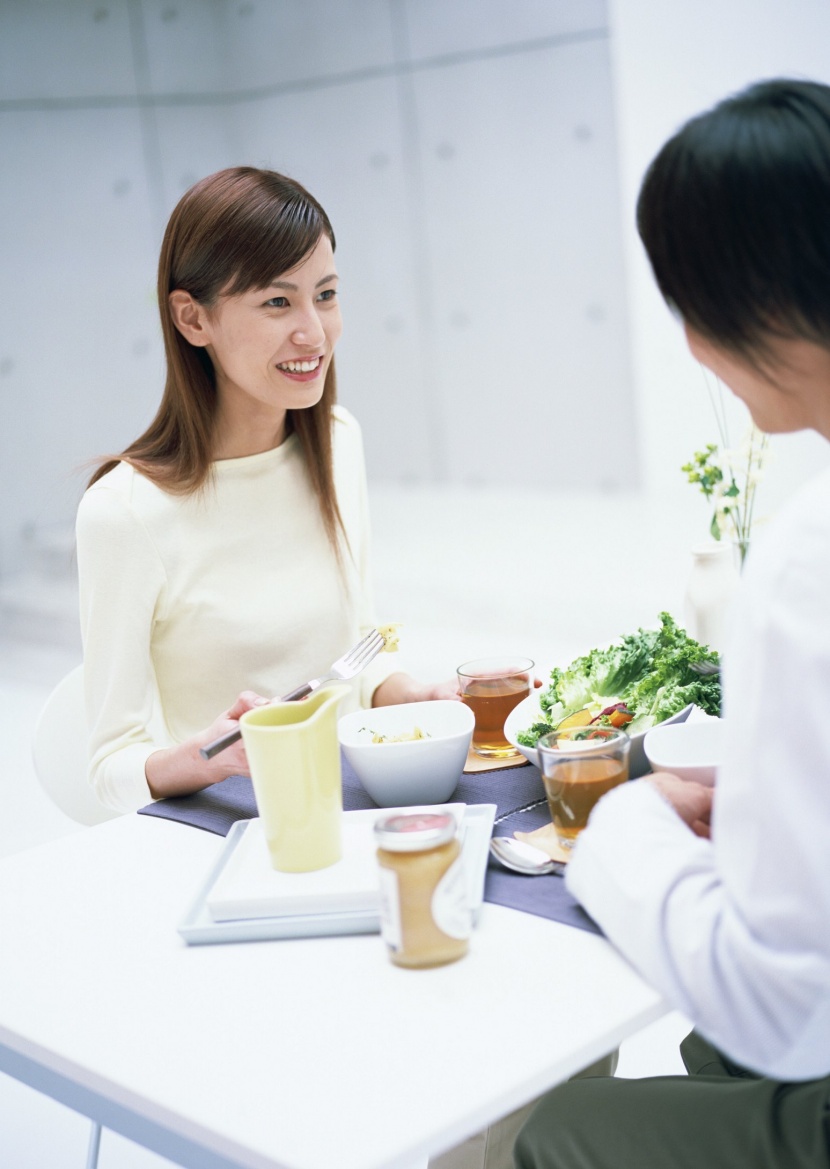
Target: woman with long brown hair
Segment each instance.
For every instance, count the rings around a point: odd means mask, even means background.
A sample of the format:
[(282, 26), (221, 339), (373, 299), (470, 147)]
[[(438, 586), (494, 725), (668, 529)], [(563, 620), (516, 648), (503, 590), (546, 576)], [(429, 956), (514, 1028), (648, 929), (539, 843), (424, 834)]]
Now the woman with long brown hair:
[[(158, 296), (167, 365), (166, 385), (158, 413), (142, 437), (98, 468), (78, 509), (77, 536), (86, 693), (90, 730), (91, 779), (101, 801), (119, 810), (132, 810), (156, 798), (193, 792), (233, 774), (248, 772), (241, 742), (206, 762), (198, 749), (232, 728), (245, 710), (320, 674), (374, 624), (369, 573), (369, 537), (364, 463), (360, 431), (352, 415), (337, 405), (333, 352), (341, 332), (332, 226), (320, 204), (296, 182), (273, 172), (238, 166), (197, 182), (181, 199), (167, 225), (159, 263)], [(353, 704), (377, 705), (455, 695), (454, 684), (422, 685), (393, 670), (388, 657), (374, 661), (354, 685)]]

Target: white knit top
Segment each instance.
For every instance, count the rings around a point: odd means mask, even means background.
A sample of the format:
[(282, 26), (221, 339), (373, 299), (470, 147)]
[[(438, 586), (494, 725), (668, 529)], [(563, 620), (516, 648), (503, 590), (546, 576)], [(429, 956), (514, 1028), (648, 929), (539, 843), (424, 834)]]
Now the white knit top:
[[(123, 462), (85, 492), (77, 516), (77, 547), (87, 709), (90, 737), (90, 778), (100, 799), (114, 809), (133, 810), (152, 801), (143, 766), (150, 753), (202, 731), (246, 689), (274, 697), (322, 673), (374, 624), (369, 572), (369, 526), (361, 429), (347, 410), (335, 407), (333, 429), (335, 488), (351, 550), (344, 550), (345, 573), (338, 570), (295, 434), (273, 451), (215, 462), (212, 479), (204, 490), (186, 497), (167, 493)], [(396, 667), (394, 657), (381, 655), (354, 685), (341, 710), (370, 705), (372, 692)]]

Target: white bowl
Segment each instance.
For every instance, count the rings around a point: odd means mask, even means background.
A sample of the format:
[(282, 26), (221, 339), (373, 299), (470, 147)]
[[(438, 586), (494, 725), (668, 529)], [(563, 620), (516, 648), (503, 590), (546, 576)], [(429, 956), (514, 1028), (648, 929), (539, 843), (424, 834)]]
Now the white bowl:
[[(469, 707), (457, 700), (432, 700), (351, 712), (338, 720), (338, 735), (343, 752), (369, 795), (381, 808), (445, 803), (461, 777), (471, 742), (475, 719)], [(430, 737), (421, 740), (375, 744), (371, 741), (374, 734), (393, 736), (412, 733), (417, 726)]]
[[(546, 717), (539, 704), (539, 692), (532, 693), (512, 710), (505, 721), (504, 730), (506, 739), (535, 766), (539, 767), (538, 750), (519, 744), (517, 734), (542, 720)], [(654, 731), (657, 727), (630, 736), (629, 765), (629, 778), (637, 778), (649, 771), (649, 763), (644, 750), (644, 741), (646, 736)], [(694, 707), (689, 705), (657, 726), (661, 727), (685, 722)]]
[(714, 785), (717, 768), (722, 759), (723, 721), (719, 719), (708, 719), (677, 725), (660, 725), (646, 732), (644, 748), (652, 769), (670, 772), (682, 778), (710, 786)]

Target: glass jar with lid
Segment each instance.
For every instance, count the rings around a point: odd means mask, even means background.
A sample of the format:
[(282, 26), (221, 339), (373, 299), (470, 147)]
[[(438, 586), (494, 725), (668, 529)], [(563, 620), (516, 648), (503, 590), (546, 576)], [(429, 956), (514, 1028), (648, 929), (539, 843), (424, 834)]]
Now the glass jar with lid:
[(399, 813), (382, 817), (376, 822), (375, 832), (380, 870), (381, 931), (393, 962), (404, 967), (429, 967), (452, 962), (467, 953), (472, 924), (460, 845), (457, 835), (455, 817), (449, 812), (431, 813)]

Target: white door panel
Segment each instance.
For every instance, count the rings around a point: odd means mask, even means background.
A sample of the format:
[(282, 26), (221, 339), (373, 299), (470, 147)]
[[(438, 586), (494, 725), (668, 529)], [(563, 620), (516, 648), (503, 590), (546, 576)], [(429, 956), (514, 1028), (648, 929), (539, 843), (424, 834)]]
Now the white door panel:
[(124, 97), (136, 93), (127, 5), (126, 0), (109, 0), (105, 4), (69, 2), (65, 0), (5, 0), (0, 5), (0, 100), (32, 100), (80, 98)]
[(345, 332), (338, 351), (339, 399), (356, 413), (363, 427), (369, 472), (377, 478), (414, 480), (431, 477), (427, 403), (423, 392), (422, 356), (423, 345), (415, 281), (408, 187), (401, 141), (396, 80), (384, 79), (268, 99), (236, 110), (234, 135), (243, 157), (291, 175), (308, 188), (327, 210), (336, 236)]
[(448, 440), (449, 478), (464, 482), (502, 482), (579, 487), (630, 484), (635, 480), (633, 408), (626, 346), (615, 149), (606, 43), (595, 42), (470, 63), (418, 74), (414, 78), (421, 138), (442, 422)]
[(0, 532), (10, 534), (20, 526), (23, 506), (28, 521), (39, 523), (72, 519), (89, 458), (121, 449), (147, 425), (158, 403), (162, 382), (155, 293), (156, 246), (152, 236), (138, 114), (133, 110), (71, 110), (0, 113), (5, 173), (15, 178), (0, 185), (0, 252), (3, 256), (4, 289), (0, 349), (0, 390), (6, 404), (0, 450), (0, 496), (18, 503), (2, 512)]
[(508, 0), (417, 0), (404, 0), (410, 50), (413, 59), (451, 53), (466, 53), (484, 50), (498, 50), (542, 38), (566, 36), (604, 29), (607, 25), (606, 0)]

